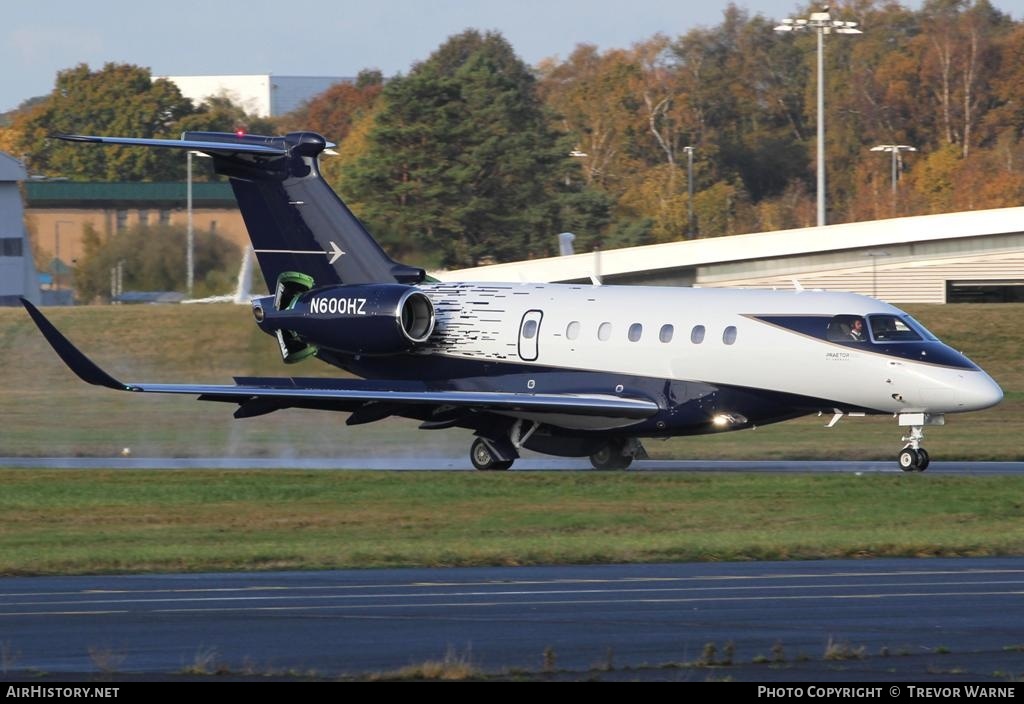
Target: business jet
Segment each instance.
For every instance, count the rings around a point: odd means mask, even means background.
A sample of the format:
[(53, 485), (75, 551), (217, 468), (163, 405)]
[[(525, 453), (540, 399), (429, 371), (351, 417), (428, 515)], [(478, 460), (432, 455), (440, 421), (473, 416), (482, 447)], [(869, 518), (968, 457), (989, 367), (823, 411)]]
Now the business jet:
[(523, 448), (552, 455), (589, 458), (597, 469), (623, 469), (645, 454), (641, 439), (736, 431), (812, 414), (829, 414), (832, 426), (846, 415), (891, 414), (906, 431), (897, 463), (905, 471), (923, 471), (931, 459), (922, 445), (924, 427), (943, 424), (946, 414), (980, 410), (997, 404), (1004, 395), (993, 379), (964, 355), (948, 347), (904, 311), (872, 298), (846, 293), (522, 283), (443, 283), (390, 258), (319, 174), (318, 157), (329, 145), (322, 136), (307, 131), (272, 137), (187, 131), (180, 140), (62, 135), (68, 141), (196, 150), (212, 157), (216, 172), (229, 177), (270, 294), (251, 301), (256, 325), (275, 339), (286, 365), (316, 359), (362, 378), (296, 376), (283, 378), (237, 377), (232, 385), (164, 384), (118, 381), (87, 358), (26, 300), (25, 307), (55, 351), (84, 382), (123, 391), (195, 395), (201, 400), (236, 404), (236, 419), (296, 408), (348, 412), (347, 425), (359, 425), (398, 415), (419, 420), (421, 429), (468, 428), (475, 432), (469, 459), (478, 470), (508, 470)]

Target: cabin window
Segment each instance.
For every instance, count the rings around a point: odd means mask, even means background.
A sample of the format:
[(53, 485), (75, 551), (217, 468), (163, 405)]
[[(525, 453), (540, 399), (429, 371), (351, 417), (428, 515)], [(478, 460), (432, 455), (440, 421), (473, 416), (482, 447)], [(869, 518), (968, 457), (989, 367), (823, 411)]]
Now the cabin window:
[(598, 337), (600, 341), (605, 341), (609, 340), (611, 336), (612, 326), (610, 322), (604, 322), (599, 326), (598, 333)]
[(829, 341), (842, 342), (865, 342), (867, 339), (867, 332), (863, 316), (851, 315), (836, 315), (829, 321), (827, 329), (827, 338)]
[(580, 323), (577, 321), (573, 321), (568, 324), (566, 331), (566, 337), (570, 340), (574, 340), (578, 338), (580, 331)]
[(630, 327), (628, 331), (628, 339), (632, 342), (636, 342), (640, 340), (642, 336), (643, 328), (642, 324), (638, 323), (633, 323)]
[(661, 327), (659, 334), (659, 338), (660, 342), (665, 343), (671, 342), (673, 335), (674, 331), (674, 327), (670, 324), (666, 324)]
[(732, 345), (735, 343), (737, 336), (737, 328), (734, 326), (729, 326), (724, 329), (723, 335), (723, 343), (727, 345)]
[(873, 339), (877, 342), (906, 341), (921, 341), (921, 337), (906, 321), (894, 315), (872, 315), (868, 318)]
[(538, 325), (538, 321), (534, 319), (528, 319), (523, 326), (522, 335), (524, 339), (531, 339), (536, 336)]
[(704, 339), (706, 330), (704, 325), (698, 325), (693, 327), (690, 338), (693, 344), (701, 344)]

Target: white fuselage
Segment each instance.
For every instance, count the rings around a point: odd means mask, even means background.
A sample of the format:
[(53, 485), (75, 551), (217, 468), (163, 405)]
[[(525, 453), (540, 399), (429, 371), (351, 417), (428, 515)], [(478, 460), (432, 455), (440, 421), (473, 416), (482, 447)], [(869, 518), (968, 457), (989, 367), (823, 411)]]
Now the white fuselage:
[[(431, 298), (437, 312), (436, 335), (425, 353), (559, 369), (608, 373), (610, 394), (615, 391), (616, 375), (691, 381), (794, 394), (882, 412), (924, 412), (936, 414), (975, 410), (997, 404), (1003, 393), (986, 373), (970, 364), (960, 368), (930, 362), (926, 347), (942, 343), (929, 340), (913, 358), (883, 353), (876, 345), (851, 346), (818, 339), (763, 322), (757, 316), (907, 315), (889, 304), (856, 294), (812, 291), (739, 290), (509, 283), (505, 284), (428, 284), (419, 288)], [(522, 390), (540, 393), (550, 389), (536, 387)]]

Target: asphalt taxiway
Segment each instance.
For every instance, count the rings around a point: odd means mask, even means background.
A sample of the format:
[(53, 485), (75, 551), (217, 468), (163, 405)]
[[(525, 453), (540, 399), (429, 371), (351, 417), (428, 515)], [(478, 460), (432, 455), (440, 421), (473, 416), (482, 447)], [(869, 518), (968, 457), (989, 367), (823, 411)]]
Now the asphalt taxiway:
[(451, 655), (490, 672), (564, 670), (563, 677), (699, 680), (721, 678), (756, 680), (1008, 680), (1024, 672), (1024, 558), (848, 560), (844, 561), (331, 571), (311, 572), (16, 578), (0, 579), (0, 629), (6, 678), (106, 671), (160, 673), (222, 669), (237, 672), (313, 671), (322, 676), (386, 671)]

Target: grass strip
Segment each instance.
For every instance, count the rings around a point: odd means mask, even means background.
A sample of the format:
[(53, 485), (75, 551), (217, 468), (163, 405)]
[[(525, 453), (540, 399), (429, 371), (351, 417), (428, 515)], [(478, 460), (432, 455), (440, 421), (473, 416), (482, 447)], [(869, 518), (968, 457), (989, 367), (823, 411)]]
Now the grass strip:
[(13, 575), (243, 570), (797, 559), (899, 556), (973, 556), (1024, 553), (1024, 477), (991, 477), (877, 474), (853, 475), (566, 473), (488, 473), (273, 471), (80, 471), (0, 470), (0, 574)]

